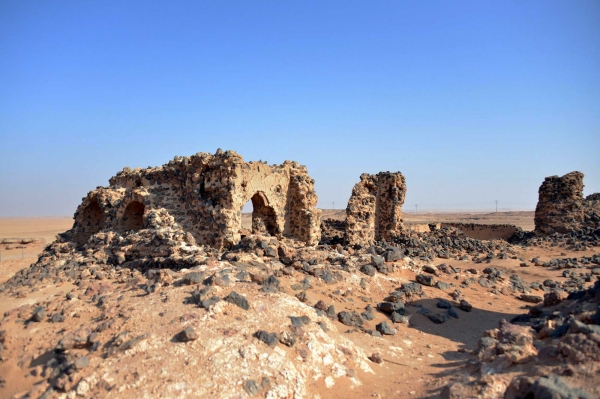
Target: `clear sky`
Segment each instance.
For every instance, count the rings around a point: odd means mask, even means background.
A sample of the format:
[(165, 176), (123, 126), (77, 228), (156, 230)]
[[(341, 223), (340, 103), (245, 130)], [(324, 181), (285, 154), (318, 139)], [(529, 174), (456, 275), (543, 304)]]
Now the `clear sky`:
[(361, 172), (401, 171), (407, 178), (406, 210), (445, 209), (493, 209), (497, 199), (500, 209), (534, 209), (543, 177), (579, 170), (585, 173), (586, 195), (600, 190), (600, 0), (405, 1), (85, 1), (3, 0), (0, 4), (0, 216), (71, 215), (88, 191), (108, 184), (108, 178), (124, 167), (159, 166), (176, 156), (233, 148), (247, 160), (263, 160), (278, 164), (289, 158), (306, 165), (315, 182), (321, 208), (344, 208)]

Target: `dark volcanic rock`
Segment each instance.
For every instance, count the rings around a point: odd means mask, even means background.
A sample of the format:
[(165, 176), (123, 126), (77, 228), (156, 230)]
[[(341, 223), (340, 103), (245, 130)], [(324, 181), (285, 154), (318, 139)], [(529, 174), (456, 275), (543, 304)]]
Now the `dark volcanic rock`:
[(428, 314), (427, 316), (433, 323), (438, 324), (442, 324), (448, 320), (449, 319), (449, 315), (446, 313), (439, 313), (435, 314)]
[(375, 269), (372, 265), (368, 264), (364, 264), (366, 265), (361, 266), (359, 270), (363, 273), (371, 277), (375, 275)]
[(376, 326), (376, 330), (382, 334), (383, 335), (395, 335), (397, 332), (397, 330), (393, 329), (385, 322), (381, 322)]
[(394, 312), (397, 312), (403, 315), (406, 311), (405, 306), (403, 302), (399, 301), (400, 302), (382, 302), (377, 305), (377, 309), (382, 312), (390, 314)]
[(416, 281), (421, 284), (423, 285), (430, 286), (434, 286), (435, 284), (435, 280), (433, 276), (431, 275), (422, 274), (418, 274), (416, 277)]
[(522, 294), (517, 298), (526, 302), (533, 303), (538, 303), (543, 301), (543, 298), (539, 296), (526, 294)]
[(437, 304), (437, 307), (440, 308), (445, 309), (449, 309), (452, 307), (451, 303), (443, 299), (440, 299)]
[(240, 295), (237, 292), (233, 291), (223, 299), (226, 301), (232, 303), (245, 310), (249, 310), (249, 304), (246, 298)]
[(466, 312), (471, 312), (472, 308), (472, 305), (465, 300), (464, 299), (460, 301), (459, 306), (460, 309)]
[(31, 318), (32, 321), (37, 322), (42, 322), (46, 317), (46, 311), (44, 307), (40, 306), (35, 309), (33, 314)]
[(254, 335), (257, 339), (263, 342), (268, 345), (268, 346), (273, 347), (279, 342), (279, 338), (277, 334), (275, 333), (269, 333), (265, 331), (261, 330), (258, 330)]
[(179, 333), (177, 335), (177, 340), (181, 342), (188, 342), (194, 340), (196, 340), (198, 337), (195, 331), (192, 327), (187, 327)]
[(360, 314), (354, 311), (353, 312), (343, 311), (339, 313), (338, 314), (338, 320), (343, 324), (348, 326), (352, 326), (359, 327), (363, 325), (364, 321)]

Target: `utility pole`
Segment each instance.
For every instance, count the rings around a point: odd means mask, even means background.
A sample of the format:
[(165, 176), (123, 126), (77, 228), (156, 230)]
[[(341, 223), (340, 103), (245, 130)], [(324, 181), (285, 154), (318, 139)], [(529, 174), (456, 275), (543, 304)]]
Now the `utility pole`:
[(418, 204), (415, 204), (415, 214), (418, 214)]
[(498, 211), (498, 200), (495, 200), (496, 208), (496, 214)]
[(335, 209), (335, 201), (332, 202), (332, 206), (333, 208), (331, 209)]

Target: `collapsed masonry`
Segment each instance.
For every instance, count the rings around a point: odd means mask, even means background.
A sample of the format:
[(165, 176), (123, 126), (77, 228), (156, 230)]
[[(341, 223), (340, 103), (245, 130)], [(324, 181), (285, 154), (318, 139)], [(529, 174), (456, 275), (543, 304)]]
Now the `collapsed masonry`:
[(575, 171), (562, 176), (551, 176), (546, 178), (539, 189), (539, 198), (535, 213), (535, 232), (544, 235), (555, 233), (566, 233), (579, 230), (585, 227), (600, 227), (600, 193), (591, 194), (584, 200), (583, 193), (583, 173)]
[(228, 248), (240, 242), (242, 208), (250, 199), (253, 205), (252, 222), (253, 232), (294, 238), (310, 245), (316, 245), (320, 238), (320, 210), (316, 209), (317, 198), (314, 188), (314, 180), (308, 176), (306, 167), (290, 161), (270, 166), (262, 162), (244, 162), (243, 157), (233, 151), (223, 151), (219, 149), (216, 154), (198, 153), (189, 157), (177, 157), (165, 165), (153, 168), (141, 169), (125, 168), (110, 180), (110, 186), (98, 188), (87, 195), (75, 213), (75, 222), (70, 234), (79, 246), (86, 244), (92, 235), (104, 230), (122, 233), (171, 224), (192, 237), (195, 243), (220, 248)]
[(368, 246), (379, 240), (390, 240), (403, 230), (402, 209), (406, 193), (405, 177), (399, 172), (392, 173), (388, 172), (381, 172), (375, 175), (362, 174), (359, 182), (354, 187), (346, 209), (346, 241), (348, 245), (355, 245)]

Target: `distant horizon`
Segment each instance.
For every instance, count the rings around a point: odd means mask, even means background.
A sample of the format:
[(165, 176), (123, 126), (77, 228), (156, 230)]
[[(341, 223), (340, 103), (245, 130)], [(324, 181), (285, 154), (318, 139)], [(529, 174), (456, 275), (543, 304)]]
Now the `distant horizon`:
[[(427, 209), (422, 212), (419, 211), (418, 215), (422, 214), (486, 214), (498, 213), (521, 212), (535, 212), (535, 209), (526, 210), (520, 209), (505, 209), (496, 211), (492, 210), (464, 210), (460, 211), (444, 210), (440, 209), (436, 210), (431, 209)], [(37, 215), (35, 216), (0, 216), (3, 219), (32, 219), (37, 218), (41, 219), (46, 218), (73, 218), (73, 215)], [(341, 209), (323, 208), (318, 207), (316, 209), (336, 211), (345, 211), (346, 207)], [(410, 212), (403, 209), (401, 214), (417, 215), (414, 211)], [(249, 214), (253, 212), (243, 211), (242, 214)]]

